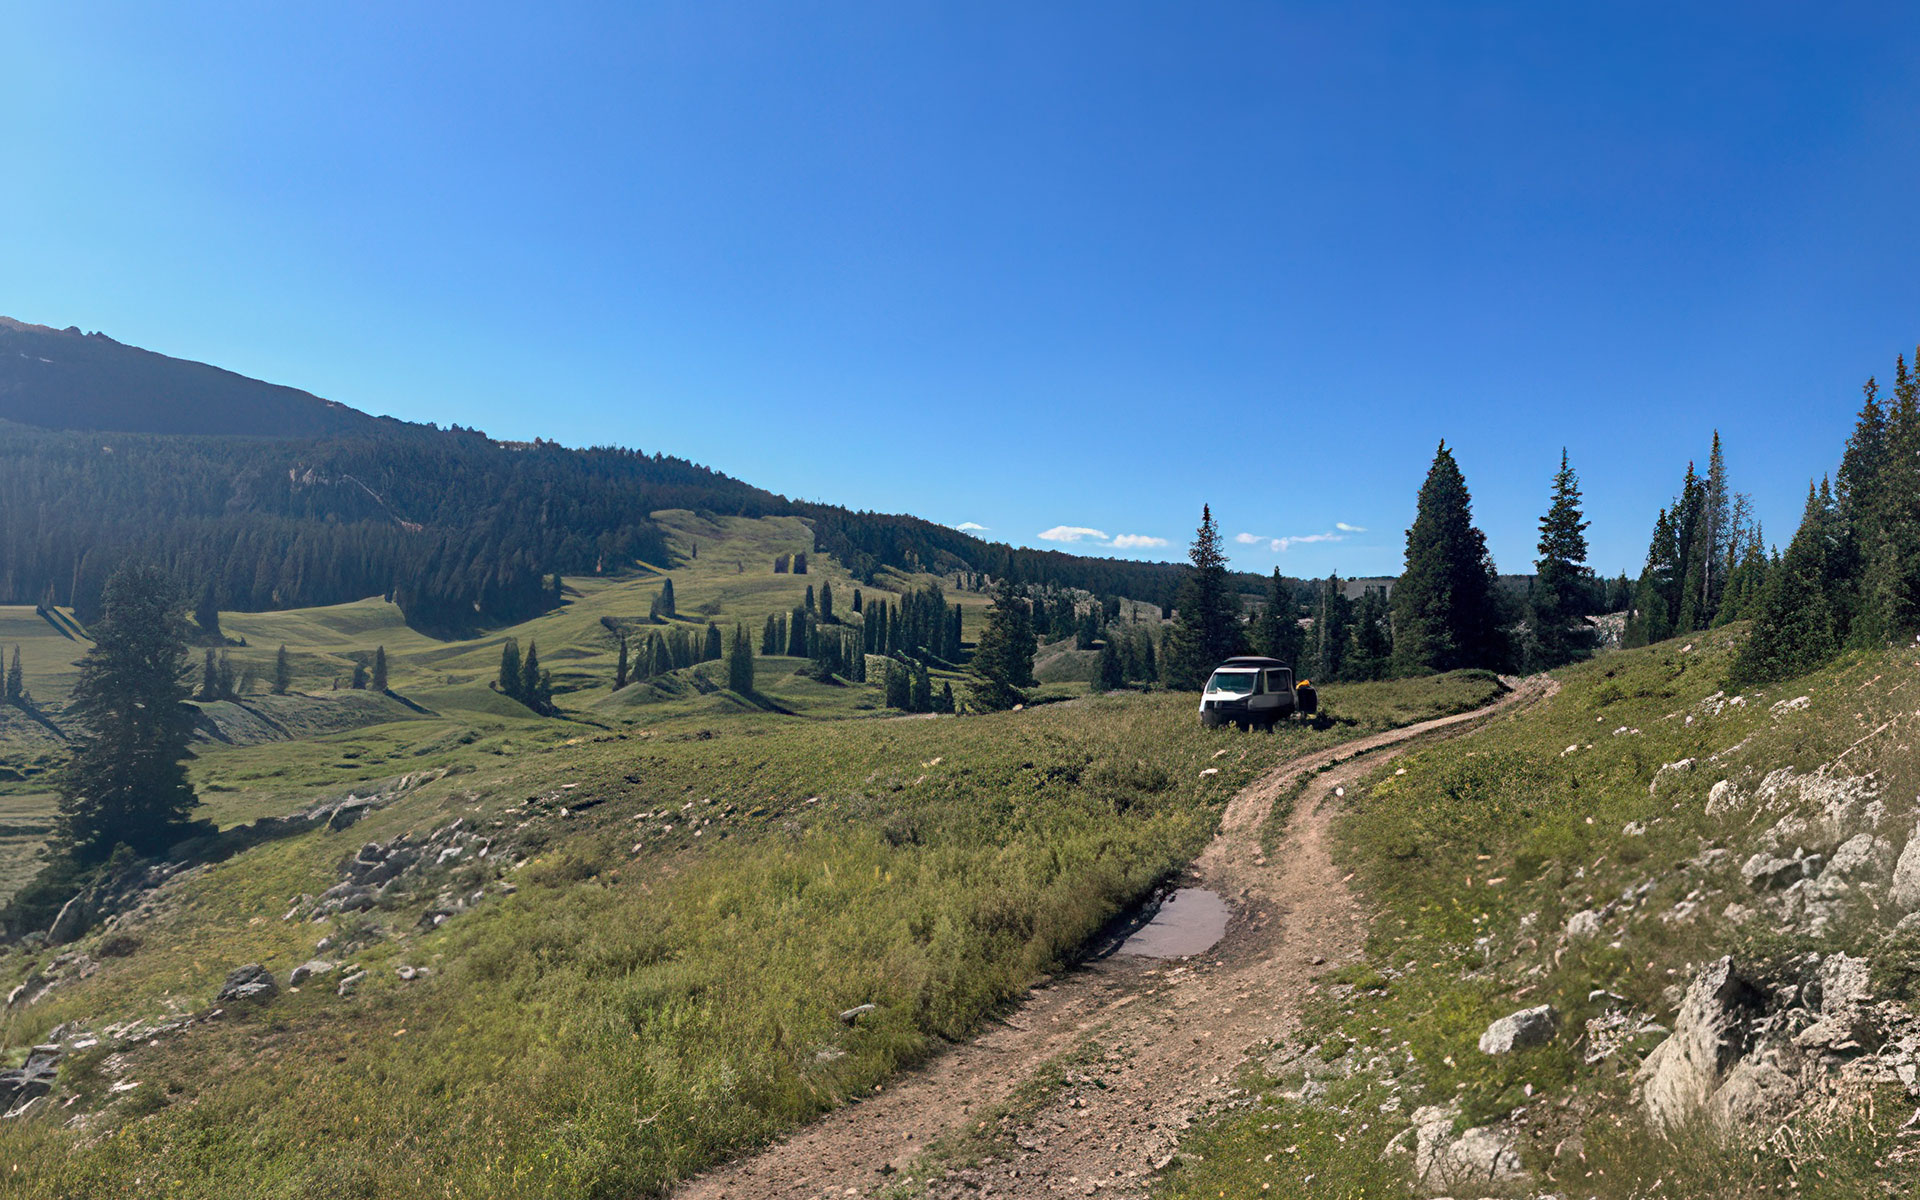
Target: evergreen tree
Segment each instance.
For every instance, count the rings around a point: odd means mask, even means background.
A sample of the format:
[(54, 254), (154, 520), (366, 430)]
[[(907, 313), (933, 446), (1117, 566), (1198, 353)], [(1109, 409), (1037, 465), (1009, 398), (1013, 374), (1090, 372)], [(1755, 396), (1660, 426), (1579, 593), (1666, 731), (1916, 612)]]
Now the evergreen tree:
[(1312, 679), (1328, 682), (1352, 677), (1346, 673), (1346, 660), (1350, 642), (1353, 619), (1353, 607), (1345, 592), (1345, 587), (1336, 572), (1320, 583), (1310, 644), (1309, 668)]
[(228, 653), (223, 650), (219, 655), (216, 667), (216, 684), (218, 698), (231, 699), (237, 696), (235, 679), (236, 673)]
[(806, 588), (804, 602), (804, 607), (807, 612), (812, 613), (816, 612), (816, 601), (815, 592), (813, 587), (810, 583)]
[(628, 639), (623, 635), (619, 638), (617, 663), (613, 690), (618, 691), (626, 687), (629, 681), (630, 661)]
[(971, 665), (969, 704), (982, 711), (1000, 711), (1025, 701), (1021, 688), (1033, 686), (1032, 665), (1037, 644), (1026, 604), (1010, 579), (1003, 576), (996, 585), (984, 628), (980, 632)]
[(936, 703), (936, 711), (945, 714), (951, 714), (955, 712), (955, 699), (951, 684), (947, 681), (943, 681), (940, 695)]
[(373, 662), (371, 685), (374, 691), (384, 694), (389, 691), (388, 662), (384, 646), (377, 646)]
[(760, 650), (762, 657), (779, 654), (784, 648), (784, 632), (779, 626), (777, 614), (769, 614), (763, 627)]
[(5, 673), (5, 699), (7, 703), (22, 704), (25, 698), (24, 676), (20, 646), (16, 645), (13, 649), (11, 658)]
[(1093, 682), (1093, 690), (1100, 693), (1124, 687), (1125, 681), (1121, 655), (1116, 643), (1118, 639), (1109, 637), (1102, 645), (1098, 662), (1098, 669)]
[(833, 596), (830, 581), (822, 583), (819, 595), (819, 616), (822, 623), (830, 625), (836, 623), (833, 611)]
[(913, 671), (910, 686), (909, 709), (914, 712), (933, 712), (933, 696), (929, 669), (923, 661)]
[(1415, 521), (1408, 532), (1405, 570), (1392, 595), (1394, 674), (1404, 675), (1497, 665), (1500, 661), (1496, 577), (1483, 532), (1472, 524), (1470, 492), (1454, 458), (1443, 441), (1420, 493)]
[(853, 595), (851, 607), (852, 611), (857, 614), (863, 612), (863, 599), (861, 589), (857, 587), (853, 589)]
[(270, 690), (275, 695), (286, 695), (290, 689), (292, 681), (292, 674), (290, 658), (286, 645), (282, 643), (276, 654), (274, 669)]
[(1169, 686), (1184, 690), (1198, 690), (1217, 663), (1239, 652), (1241, 636), (1236, 600), (1229, 590), (1225, 555), (1209, 505), (1203, 505), (1203, 515), (1189, 554), (1191, 569), (1179, 588), (1174, 629), (1163, 674)]
[(1729, 682), (1741, 687), (1791, 678), (1818, 667), (1839, 650), (1840, 642), (1828, 596), (1828, 576), (1836, 519), (1829, 491), (1811, 488), (1800, 528), (1778, 566), (1771, 572), (1751, 634), (1736, 656)]
[(1076, 641), (1076, 649), (1085, 650), (1093, 649), (1100, 636), (1099, 610), (1097, 605), (1090, 605), (1087, 610), (1076, 623), (1075, 633)]
[(58, 842), (82, 861), (98, 861), (123, 842), (139, 854), (160, 854), (184, 832), (187, 815), (197, 802), (184, 765), (195, 717), (180, 680), (187, 667), (186, 623), (181, 614), (181, 598), (164, 572), (152, 566), (125, 565), (105, 584), (103, 616), (90, 629), (95, 643), (82, 660), (66, 711), (78, 728), (71, 741), (71, 757), (59, 777)]
[(1388, 678), (1391, 672), (1392, 641), (1390, 616), (1384, 590), (1370, 586), (1352, 609), (1352, 617), (1341, 677), (1349, 680), (1364, 681)]
[(219, 698), (219, 675), (217, 657), (214, 649), (208, 647), (204, 652), (201, 686), (195, 698), (204, 702), (210, 702)]
[(728, 685), (730, 690), (744, 697), (752, 696), (755, 691), (755, 668), (752, 650), (743, 627), (737, 626), (728, 654)]
[(353, 663), (350, 686), (353, 690), (365, 690), (368, 685), (369, 677), (367, 664), (356, 658)]
[[(1535, 582), (1531, 597), (1532, 652), (1529, 665), (1537, 669), (1563, 665), (1590, 650), (1591, 638), (1572, 628), (1576, 620), (1585, 615), (1586, 599), (1592, 592), (1592, 571), (1586, 564), (1588, 545), (1584, 534), (1590, 524), (1583, 517), (1578, 479), (1563, 448), (1561, 465), (1553, 480), (1553, 491), (1549, 509), (1541, 519)], [(1720, 473), (1720, 486), (1724, 492), (1724, 471), (1719, 462), (1719, 445), (1716, 433), (1713, 469)]]
[(1687, 631), (1711, 627), (1725, 586), (1725, 577), (1736, 530), (1732, 517), (1732, 497), (1729, 490), (1719, 434), (1716, 429), (1713, 435), (1706, 478), (1699, 480), (1698, 510), (1686, 549), (1687, 592), (1682, 601), (1681, 627)]
[(888, 707), (910, 712), (911, 696), (911, 682), (908, 671), (904, 664), (890, 659), (887, 664), (884, 680), (885, 702)]
[(717, 625), (710, 621), (707, 628), (703, 661), (715, 661), (721, 658), (723, 653), (723, 640), (721, 632)]
[(543, 673), (539, 660), (536, 641), (531, 639), (521, 664), (519, 690), (512, 694), (514, 698), (529, 706), (538, 710), (537, 699)]
[(661, 614), (670, 617), (677, 615), (675, 596), (672, 578), (668, 577), (664, 580), (662, 588), (659, 594), (659, 608)]
[(497, 674), (496, 685), (500, 693), (511, 698), (518, 698), (522, 693), (523, 672), (520, 651), (516, 639), (507, 638), (503, 645), (500, 665)]
[(788, 639), (786, 655), (796, 658), (809, 658), (808, 639), (808, 614), (804, 607), (795, 606), (790, 615), (788, 625)]
[(792, 565), (792, 573), (799, 575), (808, 574), (808, 562), (806, 553), (797, 553), (793, 556)]

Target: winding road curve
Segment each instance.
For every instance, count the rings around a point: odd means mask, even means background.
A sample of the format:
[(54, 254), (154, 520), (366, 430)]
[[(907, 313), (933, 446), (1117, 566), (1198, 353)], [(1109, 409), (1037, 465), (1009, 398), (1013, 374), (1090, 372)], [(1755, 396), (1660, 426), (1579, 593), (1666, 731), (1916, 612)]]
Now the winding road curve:
[[(1283, 763), (1230, 800), (1217, 834), (1192, 867), (1196, 883), (1229, 899), (1233, 912), (1226, 935), (1212, 950), (1192, 960), (1105, 958), (1039, 986), (1001, 1022), (861, 1102), (829, 1114), (775, 1145), (687, 1182), (675, 1200), (804, 1200), (875, 1195), (901, 1182), (927, 1144), (985, 1119), (1052, 1061), (1072, 1050), (1074, 1077), (1093, 1086), (1065, 1087), (997, 1132), (1017, 1149), (937, 1178), (928, 1187), (929, 1196), (1047, 1197), (1088, 1194), (1140, 1200), (1193, 1120), (1228, 1097), (1235, 1073), (1250, 1051), (1291, 1031), (1317, 974), (1361, 956), (1367, 915), (1332, 862), (1327, 843), (1334, 793), (1420, 738), (1464, 730), (1558, 690), (1550, 679), (1520, 680), (1492, 706), (1367, 737)], [(1306, 772), (1320, 771), (1292, 812), (1282, 854), (1264, 857), (1259, 832), (1275, 802)]]

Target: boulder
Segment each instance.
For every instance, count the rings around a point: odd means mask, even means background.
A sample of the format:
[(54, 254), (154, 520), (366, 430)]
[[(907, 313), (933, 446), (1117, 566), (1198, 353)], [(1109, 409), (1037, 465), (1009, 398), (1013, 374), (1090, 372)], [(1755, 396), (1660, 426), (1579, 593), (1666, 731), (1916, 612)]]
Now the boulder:
[(1893, 875), (1890, 897), (1895, 906), (1904, 911), (1920, 910), (1920, 827), (1917, 827), (1900, 855)]
[(79, 937), (87, 928), (87, 906), (82, 896), (76, 895), (60, 909), (46, 935), (46, 941), (49, 946), (56, 946), (68, 943)]
[(1709, 1102), (1707, 1112), (1718, 1127), (1727, 1133), (1750, 1132), (1769, 1127), (1788, 1116), (1801, 1092), (1800, 1075), (1790, 1047), (1770, 1045), (1736, 1063)]
[(1783, 857), (1762, 852), (1752, 856), (1741, 868), (1742, 877), (1754, 890), (1772, 890), (1782, 888), (1803, 878), (1809, 878), (1819, 873), (1821, 856), (1796, 853), (1793, 857)]
[(1557, 1014), (1551, 1005), (1544, 1004), (1518, 1011), (1492, 1022), (1481, 1036), (1478, 1043), (1479, 1049), (1488, 1055), (1502, 1055), (1527, 1047), (1546, 1043), (1553, 1038), (1558, 1022)]
[(297, 987), (312, 978), (330, 973), (336, 969), (336, 964), (315, 958), (294, 967), (290, 973), (288, 982), (290, 987)]
[(278, 988), (273, 976), (263, 965), (255, 963), (242, 966), (231, 971), (215, 999), (217, 1003), (263, 1002), (271, 999), (277, 992)]
[(1874, 879), (1886, 873), (1896, 860), (1892, 844), (1869, 833), (1861, 833), (1847, 840), (1836, 849), (1823, 874), (1823, 878)]
[(1575, 914), (1569, 919), (1566, 929), (1567, 938), (1575, 941), (1591, 939), (1599, 935), (1602, 927), (1601, 914), (1594, 910), (1584, 910)]
[(1739, 974), (1730, 956), (1722, 958), (1702, 969), (1687, 986), (1671, 1035), (1649, 1054), (1636, 1076), (1649, 1117), (1658, 1127), (1676, 1127), (1698, 1112), (1748, 1049), (1751, 1022), (1765, 1008), (1765, 994)]
[(1724, 815), (1742, 807), (1744, 799), (1736, 786), (1729, 780), (1723, 779), (1713, 784), (1709, 790), (1705, 807), (1705, 814), (1710, 817)]
[(1455, 1134), (1453, 1130), (1458, 1111), (1450, 1106), (1429, 1106), (1416, 1110), (1412, 1117), (1415, 1134), (1415, 1172), (1421, 1186), (1431, 1192), (1516, 1179), (1524, 1174), (1511, 1133), (1492, 1127), (1477, 1127)]
[(1804, 1048), (1857, 1049), (1862, 1040), (1871, 1037), (1872, 1023), (1868, 1005), (1870, 998), (1870, 965), (1867, 959), (1836, 952), (1823, 962), (1818, 982), (1818, 1020), (1794, 1036), (1795, 1044)]

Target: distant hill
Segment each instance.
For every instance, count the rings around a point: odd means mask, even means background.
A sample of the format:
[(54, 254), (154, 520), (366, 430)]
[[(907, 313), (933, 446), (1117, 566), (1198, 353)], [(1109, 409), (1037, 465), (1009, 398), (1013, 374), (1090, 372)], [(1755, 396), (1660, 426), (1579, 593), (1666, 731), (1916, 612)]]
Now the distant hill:
[(144, 433), (286, 437), (326, 437), (366, 433), (384, 424), (398, 425), (294, 388), (267, 383), (201, 363), (178, 359), (120, 343), (101, 333), (83, 334), (77, 327), (60, 330), (0, 317), (0, 419), (52, 429)]
[[(65, 605), (91, 619), (113, 566), (130, 556), (156, 561), (173, 572), (199, 601), (230, 612), (302, 608), (388, 595), (418, 628), (450, 632), (523, 621), (561, 602), (553, 576), (617, 575), (642, 562), (669, 567), (674, 555), (651, 513), (671, 509), (723, 516), (799, 516), (811, 522), (816, 550), (839, 559), (855, 578), (871, 582), (882, 570), (1011, 578), (1020, 583), (1168, 604), (1185, 574), (1185, 565), (1075, 555), (995, 544), (919, 518), (791, 500), (682, 459), (628, 450), (496, 441), (479, 431), (380, 419), (302, 391), (120, 344), (108, 337), (0, 319), (0, 603)], [(1260, 575), (1236, 574), (1235, 588), (1259, 595), (1267, 585)]]

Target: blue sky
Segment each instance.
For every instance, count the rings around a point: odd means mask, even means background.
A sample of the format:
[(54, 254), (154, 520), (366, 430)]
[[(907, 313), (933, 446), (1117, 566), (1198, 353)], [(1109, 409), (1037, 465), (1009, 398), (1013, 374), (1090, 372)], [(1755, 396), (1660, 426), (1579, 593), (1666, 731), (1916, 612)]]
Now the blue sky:
[(1719, 427), (1736, 487), (1752, 493), (1771, 539), (1789, 537), (1810, 477), (1833, 469), (1863, 381), (1920, 340), (1920, 69), (1908, 7), (1894, 4), (817, 4), (111, 5), (15, 5), (0, 51), (0, 101), (8, 115), (0, 194), (0, 312), (204, 360), (385, 414), (576, 444), (617, 443), (684, 455), (790, 495), (985, 527), (995, 539), (1176, 557), (1211, 500), (1240, 567), (1301, 575), (1397, 572), (1415, 494), (1440, 438), (1455, 446), (1500, 567), (1527, 571), (1550, 477), (1566, 445), (1587, 491), (1596, 567), (1638, 570), (1653, 515)]

